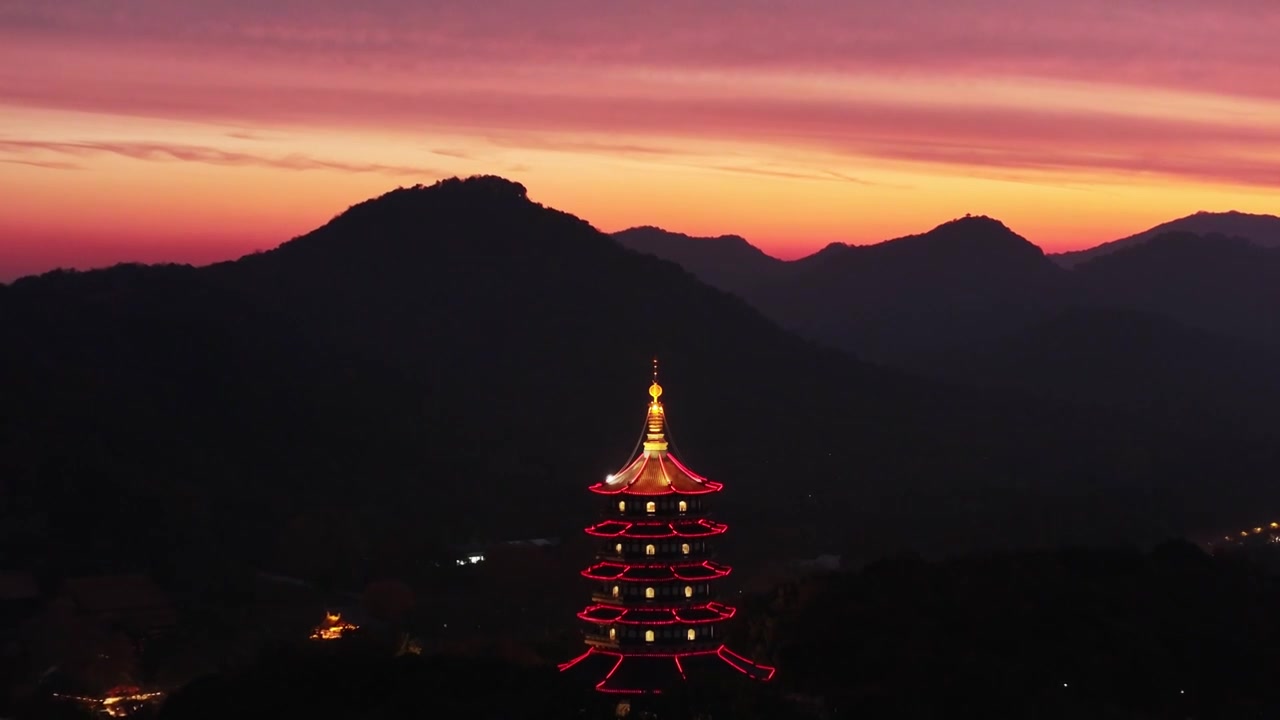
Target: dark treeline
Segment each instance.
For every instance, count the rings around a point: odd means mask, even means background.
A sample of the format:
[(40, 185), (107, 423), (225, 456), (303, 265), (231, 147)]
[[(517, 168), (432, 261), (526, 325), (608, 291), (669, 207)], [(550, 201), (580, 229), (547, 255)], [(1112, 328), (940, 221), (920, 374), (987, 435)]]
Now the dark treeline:
[[(965, 556), (937, 562), (903, 555), (871, 563), (863, 569), (788, 582), (747, 602), (733, 642), (780, 665), (778, 679), (768, 685), (728, 683), (664, 701), (662, 719), (688, 718), (700, 711), (720, 720), (848, 718), (934, 718), (948, 716), (1151, 719), (1267, 718), (1280, 708), (1280, 692), (1273, 680), (1280, 667), (1280, 623), (1273, 610), (1280, 598), (1280, 580), (1243, 557), (1213, 558), (1187, 543), (1173, 541), (1146, 553), (1116, 549), (1085, 549)], [(512, 719), (606, 717), (613, 699), (567, 683), (548, 660), (517, 662), (492, 655), (394, 656), (388, 646), (359, 635), (348, 640), (278, 649), (241, 668), (195, 679), (161, 706), (158, 717), (168, 720), (227, 717), (398, 718), (432, 715)]]

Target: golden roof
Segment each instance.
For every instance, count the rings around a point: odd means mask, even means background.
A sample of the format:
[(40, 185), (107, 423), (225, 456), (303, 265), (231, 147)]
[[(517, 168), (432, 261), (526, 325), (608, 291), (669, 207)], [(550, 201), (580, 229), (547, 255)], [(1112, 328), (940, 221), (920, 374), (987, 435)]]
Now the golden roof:
[(699, 494), (715, 492), (722, 488), (722, 484), (701, 477), (684, 466), (669, 450), (666, 435), (666, 423), (665, 410), (659, 398), (664, 391), (657, 381), (657, 363), (655, 359), (653, 382), (649, 389), (651, 400), (648, 407), (642, 452), (620, 471), (607, 477), (603, 482), (590, 486), (592, 491), (603, 494), (661, 495), (666, 494)]

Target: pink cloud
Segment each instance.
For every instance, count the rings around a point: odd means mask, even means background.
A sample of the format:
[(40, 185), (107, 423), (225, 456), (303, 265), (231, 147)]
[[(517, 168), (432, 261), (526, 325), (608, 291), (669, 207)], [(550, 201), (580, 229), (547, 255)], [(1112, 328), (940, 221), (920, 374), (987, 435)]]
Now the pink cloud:
[(147, 44), (238, 57), (278, 57), (313, 63), (338, 63), (379, 71), (459, 67), (487, 64), (514, 66), (545, 63), (586, 63), (669, 69), (767, 68), (832, 72), (919, 72), (950, 75), (995, 74), (1129, 83), (1141, 85), (1280, 98), (1280, 53), (1274, 44), (1280, 6), (1270, 0), (1075, 0), (959, 0), (950, 3), (933, 0), (794, 0), (784, 5), (764, 0), (651, 1), (643, 3), (603, 3), (596, 0), (492, 0), (482, 3), (417, 0), (370, 0), (357, 4), (336, 0), (278, 0), (269, 3), (245, 0), (118, 0), (109, 4), (92, 0), (17, 0), (0, 7), (0, 28), (11, 38), (39, 38), (49, 42), (109, 42), (124, 48)]
[[(1270, 187), (1280, 175), (1280, 134), (1274, 122), (1223, 111), (1217, 118), (1120, 115), (1099, 102), (1037, 107), (1034, 79), (1130, 84), (1135, 99), (1151, 88), (1280, 100), (1280, 51), (1275, 41), (1280, 5), (1272, 0), (1080, 0), (1071, 3), (1043, 0), (829, 0), (795, 0), (784, 7), (766, 0), (622, 3), (575, 0), (456, 2), (437, 0), (274, 0), (115, 0), (14, 0), (0, 5), (0, 104), (248, 125), (299, 125), (362, 131), (451, 132), (478, 137), (520, 137), (526, 146), (634, 157), (683, 154), (672, 138), (758, 143), (898, 162), (924, 163), (995, 175), (1068, 171), (1135, 173)], [(751, 73), (768, 71), (796, 77), (924, 76), (951, 81), (950, 104), (830, 95), (751, 91)], [(137, 158), (411, 174), (435, 174), (418, 168), (340, 163), (318, 159), (135, 144), (97, 149)], [(1030, 95), (1012, 107), (996, 106), (977, 93), (965, 104), (965, 84), (985, 78), (1019, 78)], [(723, 70), (745, 74), (713, 97), (688, 79)], [(720, 162), (713, 166), (751, 174), (792, 170)], [(596, 137), (620, 134), (653, 136), (652, 142), (607, 142)]]
[(371, 163), (355, 163), (323, 159), (300, 155), (271, 156), (180, 144), (127, 142), (51, 141), (0, 138), (0, 156), (10, 154), (18, 156), (9, 158), (0, 157), (0, 161), (27, 164), (54, 169), (76, 169), (81, 166), (63, 161), (35, 160), (24, 157), (31, 153), (41, 152), (67, 156), (82, 156), (100, 154), (116, 155), (144, 161), (177, 161), (229, 166), (243, 166), (248, 165), (290, 170), (334, 170), (351, 173), (374, 173), (397, 176), (438, 177), (450, 174), (439, 170), (412, 166)]
[[(163, 85), (150, 92), (131, 93), (132, 80), (106, 79), (76, 94), (59, 85), (39, 86), (0, 74), (0, 95), (43, 107), (238, 123), (290, 123), (361, 130), (397, 130), (409, 133), (427, 128), (500, 138), (497, 143), (545, 149), (632, 156), (685, 154), (688, 150), (671, 144), (614, 143), (589, 139), (592, 135), (620, 134), (766, 143), (858, 157), (957, 166), (975, 171), (1084, 171), (1141, 173), (1270, 187), (1280, 175), (1280, 126), (1225, 118), (1219, 121), (1118, 115), (1095, 109), (1067, 110), (878, 102), (844, 98), (776, 98), (616, 97), (556, 88), (489, 90), (312, 88), (245, 84), (233, 87)], [(143, 159), (167, 158), (221, 164), (256, 164), (297, 169), (322, 167), (393, 174), (441, 174), (425, 168), (341, 163), (310, 158), (261, 156), (223, 150), (136, 144), (110, 144), (91, 149)], [(84, 143), (58, 143), (59, 152), (75, 153)]]

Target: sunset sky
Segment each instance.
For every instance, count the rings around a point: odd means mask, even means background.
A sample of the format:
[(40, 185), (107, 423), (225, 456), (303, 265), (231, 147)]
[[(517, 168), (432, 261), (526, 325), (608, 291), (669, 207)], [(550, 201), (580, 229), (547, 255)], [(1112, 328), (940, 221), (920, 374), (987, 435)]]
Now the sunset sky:
[(965, 213), (992, 215), (1050, 252), (1098, 244), (1198, 210), (1280, 213), (1280, 3), (1275, 0), (789, 0), (572, 0), (456, 2), (400, 0), (0, 0), (0, 281), (58, 266), (93, 267), (124, 260), (206, 262), (272, 246), (321, 224), (351, 204), (395, 187), (457, 175), (494, 173), (525, 183), (534, 200), (574, 213), (609, 232), (645, 223), (692, 234), (739, 233), (774, 255), (796, 258), (835, 240), (862, 244), (920, 231)]

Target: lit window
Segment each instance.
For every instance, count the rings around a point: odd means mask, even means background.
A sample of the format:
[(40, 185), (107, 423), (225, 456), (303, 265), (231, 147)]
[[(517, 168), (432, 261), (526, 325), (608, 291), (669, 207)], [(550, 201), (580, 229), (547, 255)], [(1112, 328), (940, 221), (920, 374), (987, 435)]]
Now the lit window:
[(687, 512), (688, 506), (686, 501), (681, 500), (678, 504), (678, 509), (681, 514)]
[(693, 595), (693, 588), (690, 586), (684, 586), (684, 596), (687, 598), (691, 598)]
[(620, 587), (616, 585), (612, 587), (611, 593), (613, 597), (618, 597), (620, 593)]
[(620, 512), (625, 512), (626, 508), (626, 502), (624, 501), (619, 501), (618, 506), (619, 513)]
[(694, 629), (690, 628), (687, 632), (687, 640), (692, 641), (696, 639), (696, 633)]
[(653, 587), (645, 587), (645, 597), (651, 599), (655, 597), (655, 591)]
[(647, 544), (645, 550), (645, 554), (648, 556), (654, 556), (656, 553), (656, 547), (652, 544)]
[(690, 554), (691, 550), (691, 546), (687, 543), (683, 543), (681, 546), (681, 550), (684, 555)]
[(650, 501), (646, 503), (645, 509), (647, 513), (656, 513), (656, 502)]
[[(617, 632), (616, 628), (610, 627), (608, 632), (608, 636), (611, 641), (617, 639)], [(692, 635), (692, 630), (690, 632)]]
[(655, 632), (652, 630), (645, 630), (645, 642), (654, 642), (655, 638)]
[(620, 542), (615, 545), (615, 552), (619, 554), (623, 553), (623, 546)]

